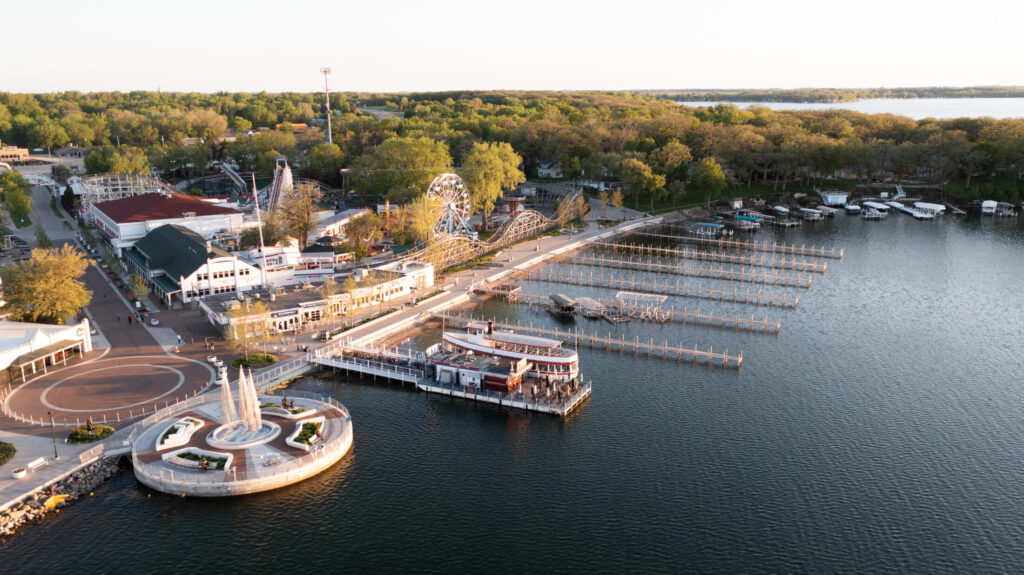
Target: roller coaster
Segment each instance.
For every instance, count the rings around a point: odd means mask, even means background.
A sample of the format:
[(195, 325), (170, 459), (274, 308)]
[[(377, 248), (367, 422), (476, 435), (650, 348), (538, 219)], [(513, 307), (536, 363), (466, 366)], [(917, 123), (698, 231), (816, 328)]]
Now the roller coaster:
[[(537, 210), (527, 209), (506, 220), (488, 240), (481, 240), (464, 223), (469, 214), (463, 214), (459, 202), (451, 201), (441, 207), (434, 228), (434, 235), (424, 248), (406, 253), (402, 259), (408, 261), (428, 261), (439, 271), (497, 250), (505, 248), (581, 217), (582, 192), (574, 191), (563, 198), (553, 216), (549, 218)], [(428, 190), (445, 188), (459, 190), (465, 190), (465, 185), (456, 174), (443, 174), (435, 179)], [(450, 199), (455, 196), (446, 198), (442, 195), (441, 200)]]

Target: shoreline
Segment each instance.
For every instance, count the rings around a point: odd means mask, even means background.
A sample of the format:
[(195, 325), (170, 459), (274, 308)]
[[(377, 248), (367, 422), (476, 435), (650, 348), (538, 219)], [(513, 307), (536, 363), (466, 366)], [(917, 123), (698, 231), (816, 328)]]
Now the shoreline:
[[(19, 501), (0, 513), (0, 545), (4, 544), (8, 538), (18, 534), (24, 527), (33, 522), (40, 523), (48, 516), (59, 513), (73, 504), (84, 496), (92, 496), (93, 491), (128, 468), (120, 464), (121, 455), (102, 458), (78, 470), (61, 480), (47, 487), (38, 489), (26, 495)], [(57, 496), (49, 508), (46, 502), (52, 496)], [(61, 499), (62, 494), (67, 497)]]

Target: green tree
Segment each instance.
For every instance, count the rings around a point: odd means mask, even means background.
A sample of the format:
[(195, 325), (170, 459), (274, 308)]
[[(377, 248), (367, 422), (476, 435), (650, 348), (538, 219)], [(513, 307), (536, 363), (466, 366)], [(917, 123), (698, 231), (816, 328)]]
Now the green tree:
[(443, 208), (442, 202), (438, 199), (424, 194), (414, 199), (411, 204), (408, 211), (408, 224), (410, 232), (415, 242), (424, 242), (430, 239), (434, 224), (438, 219)]
[(369, 246), (375, 241), (381, 239), (383, 223), (382, 219), (376, 214), (370, 211), (368, 211), (352, 219), (346, 226), (346, 237), (349, 244), (357, 259), (361, 259), (368, 251)]
[(623, 205), (623, 195), (620, 189), (616, 189), (611, 193), (610, 198), (611, 203), (617, 208), (621, 208)]
[(133, 295), (136, 300), (145, 300), (149, 293), (149, 289), (144, 279), (140, 276), (136, 274), (132, 274), (130, 287)]
[(45, 231), (41, 226), (37, 225), (35, 229), (35, 235), (37, 242), (37, 248), (49, 248), (53, 247), (53, 243)]
[(452, 162), (447, 144), (425, 137), (395, 137), (384, 141), (370, 152), (357, 159), (352, 166), (358, 176), (357, 183), (364, 193), (385, 194), (393, 203), (400, 204), (424, 193), (432, 180), (441, 173), (451, 171)]
[(697, 167), (694, 178), (696, 187), (704, 191), (708, 213), (711, 214), (711, 201), (720, 197), (721, 193), (725, 186), (726, 182), (725, 175), (721, 167), (715, 159), (710, 157), (701, 159)]
[(35, 123), (30, 133), (30, 137), (34, 146), (46, 148), (49, 154), (51, 149), (55, 147), (59, 147), (67, 144), (70, 140), (64, 128), (59, 125), (49, 121)]
[(639, 195), (644, 194), (650, 196), (652, 205), (659, 190), (664, 190), (666, 180), (664, 175), (655, 174), (647, 164), (635, 158), (627, 158), (621, 162), (618, 171), (619, 178), (629, 187), (634, 199), (634, 207), (638, 209)]
[(7, 171), (0, 174), (0, 190), (12, 221), (16, 227), (25, 227), (30, 223), (28, 218), (31, 208), (30, 196), (31, 192), (31, 185), (21, 174), (15, 171)]
[[(271, 215), (263, 220), (262, 226), (264, 246), (272, 246), (284, 239), (287, 233), (277, 219)], [(260, 228), (252, 227), (242, 231), (239, 236), (239, 245), (240, 249), (249, 249), (253, 247), (259, 247), (260, 243)]]
[(473, 210), (480, 210), (486, 222), (495, 204), (502, 196), (504, 189), (510, 189), (525, 181), (525, 176), (517, 167), (522, 163), (522, 159), (508, 143), (474, 144), (464, 157), (462, 162), (463, 176), (469, 189)]
[(269, 333), (271, 329), (267, 306), (261, 301), (241, 302), (226, 312), (229, 322), (224, 331), (224, 337), (229, 349), (242, 354), (247, 361), (253, 349), (262, 342), (264, 346), (271, 341), (275, 336)]
[(319, 188), (315, 183), (301, 182), (294, 185), (292, 191), (284, 195), (275, 211), (279, 211), (281, 220), (287, 232), (293, 235), (299, 240), (300, 248), (305, 248), (308, 243), (309, 235), (316, 226), (316, 216), (321, 195)]
[(92, 294), (80, 280), (88, 266), (96, 263), (88, 259), (78, 250), (69, 245), (58, 248), (33, 249), (30, 259), (0, 268), (0, 277), (4, 283), (4, 299), (8, 302), (6, 308), (14, 320), (62, 324), (65, 320), (78, 314), (91, 300)]
[(251, 121), (243, 117), (239, 116), (232, 117), (230, 124), (230, 128), (235, 131), (247, 131), (251, 129), (253, 125)]

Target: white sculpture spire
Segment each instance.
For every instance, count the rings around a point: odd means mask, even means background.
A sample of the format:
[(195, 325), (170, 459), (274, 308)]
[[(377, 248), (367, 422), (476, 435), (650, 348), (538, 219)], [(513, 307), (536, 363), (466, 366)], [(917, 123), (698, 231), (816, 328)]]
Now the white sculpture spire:
[(239, 399), (238, 412), (240, 421), (244, 424), (247, 430), (254, 432), (259, 430), (262, 425), (262, 421), (256, 389), (250, 372), (248, 379), (245, 377), (244, 370), (241, 370), (239, 380)]
[[(229, 425), (238, 421), (238, 414), (236, 410), (230, 387), (230, 382), (226, 376), (222, 382), (221, 395), (221, 425)], [(240, 378), (242, 377), (240, 371)]]

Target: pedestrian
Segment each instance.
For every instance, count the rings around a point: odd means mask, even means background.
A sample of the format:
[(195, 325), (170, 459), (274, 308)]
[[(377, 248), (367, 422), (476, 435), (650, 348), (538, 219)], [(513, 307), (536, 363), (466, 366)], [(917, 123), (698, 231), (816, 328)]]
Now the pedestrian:
[(117, 315), (116, 317), (118, 324), (120, 321), (120, 315)]
[(178, 344), (181, 345), (183, 344), (183, 340), (181, 336), (179, 335), (177, 335)]
[(132, 316), (128, 316), (127, 320), (129, 327), (132, 325)]

